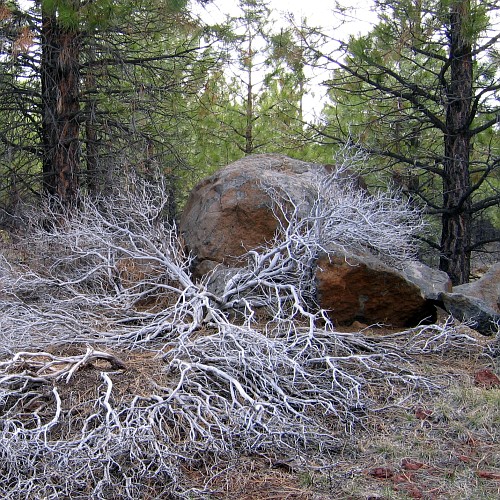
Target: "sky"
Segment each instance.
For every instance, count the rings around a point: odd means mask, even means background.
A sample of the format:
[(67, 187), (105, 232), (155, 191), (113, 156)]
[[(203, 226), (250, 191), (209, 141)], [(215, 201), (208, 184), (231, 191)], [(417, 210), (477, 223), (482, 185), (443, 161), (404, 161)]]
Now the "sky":
[[(273, 15), (278, 22), (285, 17), (289, 12), (294, 15), (297, 22), (303, 18), (307, 18), (308, 24), (314, 26), (331, 27), (339, 25), (339, 18), (334, 14), (333, 9), (335, 2), (334, 0), (268, 0), (269, 5), (273, 11)], [(351, 32), (356, 32), (356, 29), (364, 30), (363, 21), (354, 21), (354, 17), (369, 22), (374, 15), (368, 10), (372, 0), (358, 0), (354, 2), (347, 0), (341, 2), (353, 9), (353, 22), (345, 27)], [(213, 0), (202, 8), (208, 17), (213, 16), (214, 19), (223, 18), (225, 14), (238, 14), (238, 0)]]

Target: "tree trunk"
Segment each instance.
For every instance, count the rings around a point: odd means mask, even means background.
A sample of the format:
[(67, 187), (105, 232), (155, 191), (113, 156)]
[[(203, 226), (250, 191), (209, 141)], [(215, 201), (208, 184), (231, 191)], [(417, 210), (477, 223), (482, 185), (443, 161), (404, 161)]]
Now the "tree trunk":
[(248, 81), (247, 82), (247, 93), (245, 107), (245, 116), (246, 122), (245, 129), (245, 154), (252, 154), (254, 150), (253, 123), (254, 125), (253, 79), (253, 57), (254, 55), (252, 45), (253, 37), (250, 33), (248, 43), (248, 50), (247, 61), (245, 64), (247, 72)]
[(449, 47), (450, 71), (450, 79), (447, 90), (445, 149), (443, 188), (443, 207), (440, 269), (448, 273), (454, 286), (468, 281), (470, 272), (471, 217), (470, 180), (469, 166), (471, 145), (471, 140), (469, 132), (471, 116), (471, 105), (473, 94), (472, 81), (472, 58), (470, 38), (467, 34), (467, 25), (470, 21), (470, 0), (453, 0), (450, 7)]
[(78, 192), (78, 174), (80, 147), (79, 138), (79, 78), (80, 36), (76, 30), (62, 27), (54, 13), (42, 12), (42, 59), (41, 63), (42, 109), (43, 167), (43, 183), (45, 192), (56, 196), (65, 207), (75, 204)]

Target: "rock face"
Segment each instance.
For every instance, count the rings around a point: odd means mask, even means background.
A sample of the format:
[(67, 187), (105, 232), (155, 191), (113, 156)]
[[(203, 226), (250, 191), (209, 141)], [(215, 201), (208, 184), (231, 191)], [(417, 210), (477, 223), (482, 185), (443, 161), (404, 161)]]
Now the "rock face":
[(191, 193), (181, 217), (179, 229), (189, 250), (196, 256), (195, 273), (202, 274), (218, 263), (235, 265), (235, 258), (273, 238), (278, 222), (272, 212), (272, 200), (265, 188), (271, 188), (283, 191), (306, 211), (315, 198), (315, 191), (311, 183), (319, 172), (325, 172), (326, 166), (304, 162), (276, 154), (259, 154), (248, 156), (229, 165), (197, 185)]
[(445, 272), (435, 269), (433, 269), (418, 261), (409, 261), (402, 264), (402, 271), (406, 279), (412, 283), (418, 286), (423, 296), (427, 299), (435, 301), (440, 300), (440, 294), (444, 292), (452, 292), (452, 284), (450, 278)]
[[(330, 311), (330, 315), (336, 324), (350, 324), (354, 321), (369, 324), (381, 323), (401, 327), (413, 326), (425, 320), (431, 322), (435, 320), (436, 310), (433, 302), (440, 293), (451, 288), (448, 277), (443, 273), (432, 270), (419, 263), (409, 267), (411, 272), (407, 275), (404, 269), (400, 270), (393, 269), (375, 257), (364, 253), (347, 251), (338, 247), (319, 257), (316, 274), (318, 299), (320, 306)], [(439, 279), (434, 287), (427, 285), (421, 288), (420, 283), (427, 282), (436, 272)], [(419, 276), (418, 285), (414, 274)]]
[(500, 314), (483, 301), (475, 297), (458, 293), (442, 293), (441, 299), (447, 312), (460, 321), (465, 321), (469, 322), (471, 326), (481, 334), (490, 336), (495, 335), (498, 329), (497, 324), (500, 324)]
[(440, 298), (446, 311), (460, 321), (466, 321), (470, 323), (473, 328), (484, 335), (495, 335), (498, 329), (497, 324), (500, 325), (500, 263), (495, 263), (482, 278), (473, 282), (453, 287), (452, 293), (441, 293)]
[(457, 286), (453, 288), (453, 292), (468, 296), (476, 297), (498, 313), (500, 313), (500, 261), (489, 268), (488, 272), (484, 274), (481, 278), (473, 282)]

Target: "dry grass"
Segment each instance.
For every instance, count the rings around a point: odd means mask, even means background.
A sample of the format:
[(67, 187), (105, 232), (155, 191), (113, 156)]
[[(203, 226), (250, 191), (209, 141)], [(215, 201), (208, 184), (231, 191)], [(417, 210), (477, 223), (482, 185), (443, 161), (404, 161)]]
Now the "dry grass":
[(314, 499), (405, 499), (412, 498), (435, 499), (496, 499), (500, 497), (500, 394), (500, 387), (486, 389), (474, 385), (474, 374), (485, 368), (492, 368), (492, 361), (466, 351), (447, 358), (425, 356), (414, 360), (414, 370), (429, 373), (449, 382), (439, 394), (421, 394), (420, 400), (406, 408), (398, 408), (382, 412), (366, 420), (364, 428), (359, 430), (352, 441), (348, 442), (334, 465), (327, 471), (311, 469), (306, 475), (310, 497)]

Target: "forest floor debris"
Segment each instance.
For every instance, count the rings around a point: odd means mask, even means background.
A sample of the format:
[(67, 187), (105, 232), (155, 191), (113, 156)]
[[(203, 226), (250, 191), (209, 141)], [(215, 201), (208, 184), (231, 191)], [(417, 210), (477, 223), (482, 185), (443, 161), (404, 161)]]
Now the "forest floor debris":
[[(166, 452), (143, 446), (145, 442), (154, 443), (153, 435), (143, 436), (140, 430), (151, 419), (157, 419), (156, 431), (173, 423), (169, 416), (155, 414), (154, 405), (160, 406), (165, 393), (158, 388), (172, 386), (172, 375), (165, 370), (166, 356), (162, 349), (105, 349), (105, 353), (82, 345), (56, 345), (43, 355), (20, 354), (10, 366), (3, 361), (1, 386), (17, 374), (30, 386), (23, 397), (12, 403), (23, 388), (19, 383), (9, 387), (12, 394), (2, 400), (3, 475), (12, 483), (19, 481), (30, 467), (46, 474), (45, 480), (53, 481), (51, 498), (62, 498), (65, 487), (76, 499), (74, 485), (58, 488), (63, 457), (78, 461), (92, 458), (76, 451), (96, 452), (92, 440), (109, 449), (109, 463), (100, 470), (97, 466), (92, 474), (102, 473), (100, 489), (82, 481), (79, 498), (148, 498), (158, 498), (167, 493), (171, 498), (292, 499), (405, 499), (410, 498), (443, 499), (460, 498), (495, 499), (500, 492), (500, 388), (476, 383), (477, 374), (487, 370), (498, 373), (498, 360), (484, 354), (492, 339), (485, 339), (464, 326), (470, 340), (467, 350), (450, 344), (446, 352), (425, 352), (411, 355), (411, 364), (401, 363), (401, 371), (434, 381), (436, 389), (391, 386), (393, 405), (388, 405), (388, 398), (379, 384), (367, 385), (371, 401), (380, 403), (381, 409), (361, 415), (351, 433), (344, 432), (337, 422), (329, 428), (338, 437), (335, 450), (288, 453), (268, 447), (261, 452), (236, 453), (237, 445), (225, 454), (197, 451), (198, 456), (188, 456), (187, 449), (177, 445), (186, 438), (182, 433), (194, 428), (179, 423), (166, 434), (165, 446), (176, 442), (169, 463), (161, 463), (147, 453)], [(362, 335), (405, 351), (410, 334), (378, 327), (365, 330)], [(18, 437), (24, 432), (27, 446), (45, 444), (35, 454), (11, 447), (13, 442), (20, 444), (7, 425), (8, 406), (15, 411)], [(133, 484), (134, 468), (144, 471), (143, 484)], [(141, 417), (122, 411), (135, 406), (146, 411)], [(137, 443), (125, 430), (127, 422), (137, 431)], [(51, 385), (38, 384), (36, 374), (52, 381)], [(16, 497), (13, 488), (7, 498), (22, 498), (22, 490)], [(54, 407), (56, 400), (60, 417), (55, 422)], [(38, 481), (33, 476), (25, 490)], [(125, 448), (121, 440), (132, 440)], [(101, 434), (106, 425), (110, 435)], [(209, 339), (213, 332), (207, 331), (203, 334)], [(127, 473), (131, 481), (127, 492)], [(125, 449), (129, 456), (119, 456)]]

